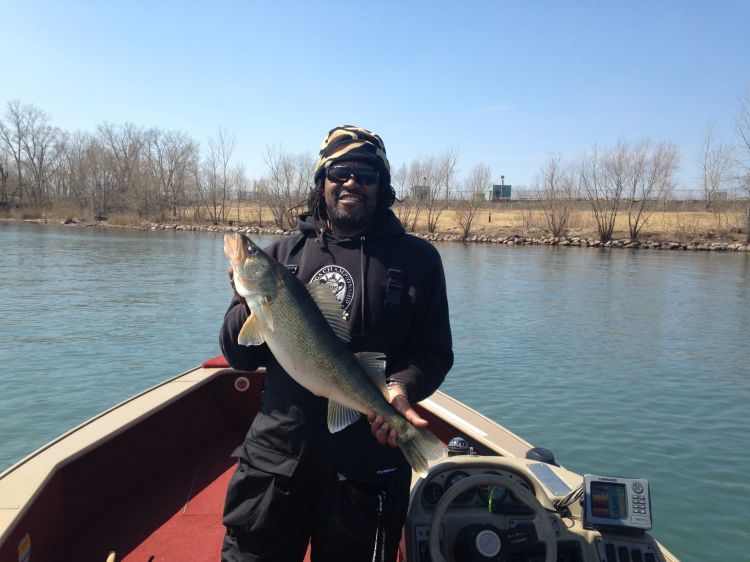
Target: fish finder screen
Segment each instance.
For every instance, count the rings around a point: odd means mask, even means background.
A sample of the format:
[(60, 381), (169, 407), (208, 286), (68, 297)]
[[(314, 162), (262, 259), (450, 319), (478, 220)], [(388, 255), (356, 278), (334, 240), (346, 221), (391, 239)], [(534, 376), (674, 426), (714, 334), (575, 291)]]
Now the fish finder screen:
[(623, 484), (595, 481), (591, 483), (591, 512), (594, 517), (614, 519), (627, 519), (626, 486)]

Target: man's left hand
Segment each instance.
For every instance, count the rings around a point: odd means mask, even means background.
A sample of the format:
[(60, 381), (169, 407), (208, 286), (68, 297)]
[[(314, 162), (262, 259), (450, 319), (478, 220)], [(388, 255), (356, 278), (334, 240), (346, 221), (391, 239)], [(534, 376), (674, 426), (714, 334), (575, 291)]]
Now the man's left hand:
[[(398, 385), (393, 385), (388, 387), (390, 402), (398, 412), (402, 414), (411, 424), (417, 427), (427, 427), (428, 421), (420, 417), (419, 415), (409, 402), (402, 387)], [(398, 447), (398, 432), (387, 423), (381, 415), (376, 415), (370, 412), (368, 419), (371, 425), (371, 431), (380, 444), (384, 445), (387, 444), (393, 447)]]

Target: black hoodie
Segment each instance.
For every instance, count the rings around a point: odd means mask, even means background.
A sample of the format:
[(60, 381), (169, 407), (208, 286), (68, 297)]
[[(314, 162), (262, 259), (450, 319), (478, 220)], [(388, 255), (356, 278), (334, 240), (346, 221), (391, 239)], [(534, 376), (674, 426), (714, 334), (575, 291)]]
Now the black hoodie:
[[(406, 233), (392, 211), (386, 210), (382, 221), (361, 235), (353, 238), (338, 238), (319, 227), (309, 215), (302, 215), (298, 222), (301, 235), (285, 237), (269, 246), (266, 253), (293, 269), (303, 284), (322, 277), (336, 290), (350, 324), (351, 351), (377, 351), (387, 355), (387, 375), (406, 383), (409, 400), (413, 403), (426, 398), (438, 388), (453, 363), (452, 343), (444, 275), (440, 256), (431, 244)], [(336, 471), (350, 478), (365, 481), (377, 481), (408, 467), (398, 449), (380, 445), (371, 434), (366, 418), (335, 434), (329, 434), (326, 423), (327, 399), (315, 396), (292, 379), (278, 364), (266, 346), (248, 347), (237, 345), (237, 336), (248, 315), (248, 308), (234, 298), (227, 311), (220, 335), (220, 344), (225, 357), (234, 368), (248, 371), (265, 364), (267, 370), (261, 410), (254, 420), (244, 444), (234, 453), (262, 470), (290, 477), (304, 456), (330, 458)]]

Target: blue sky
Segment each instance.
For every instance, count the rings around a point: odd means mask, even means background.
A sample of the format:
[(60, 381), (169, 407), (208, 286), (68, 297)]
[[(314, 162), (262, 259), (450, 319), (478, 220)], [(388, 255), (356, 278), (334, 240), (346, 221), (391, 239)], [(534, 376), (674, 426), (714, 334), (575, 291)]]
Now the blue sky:
[(372, 1), (368, 2), (214, 1), (51, 2), (0, 0), (0, 106), (15, 98), (42, 108), (62, 129), (91, 131), (104, 122), (183, 131), (203, 143), (223, 126), (236, 136), (235, 160), (244, 163), (251, 178), (264, 174), (263, 154), (269, 144), (293, 153), (316, 152), (327, 130), (340, 123), (354, 123), (378, 132), (383, 137), (393, 166), (452, 148), (458, 150), (460, 174), (481, 162), (490, 166), (495, 181), (502, 173), (510, 185), (529, 184), (551, 152), (574, 158), (593, 147), (614, 145), (617, 139), (671, 141), (681, 149), (680, 188), (691, 189), (697, 180), (697, 157), (707, 122), (713, 121), (718, 138), (735, 143), (733, 127), (739, 97), (750, 89), (750, 4), (747, 0), (703, 2), (650, 1), (606, 2)]

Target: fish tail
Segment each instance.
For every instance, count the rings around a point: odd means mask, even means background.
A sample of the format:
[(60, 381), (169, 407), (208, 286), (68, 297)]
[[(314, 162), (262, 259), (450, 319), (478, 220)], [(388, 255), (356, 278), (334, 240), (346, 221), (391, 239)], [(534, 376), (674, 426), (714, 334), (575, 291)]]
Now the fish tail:
[(427, 473), (429, 461), (433, 461), (443, 457), (446, 453), (445, 445), (433, 434), (424, 428), (419, 428), (409, 424), (408, 428), (403, 438), (399, 438), (399, 446), (404, 455), (414, 471), (423, 475)]

